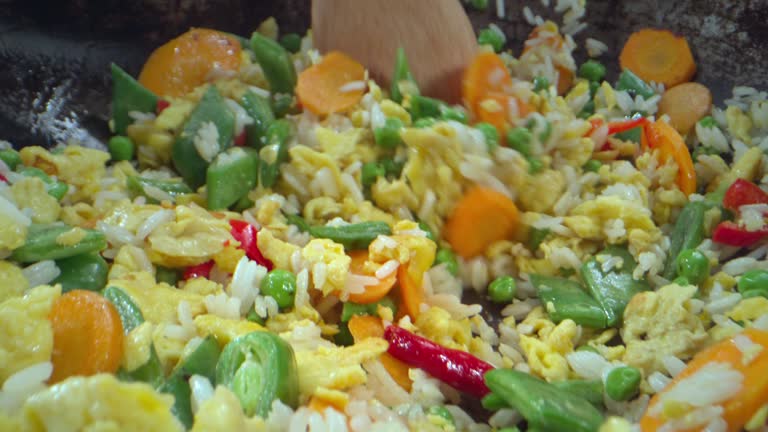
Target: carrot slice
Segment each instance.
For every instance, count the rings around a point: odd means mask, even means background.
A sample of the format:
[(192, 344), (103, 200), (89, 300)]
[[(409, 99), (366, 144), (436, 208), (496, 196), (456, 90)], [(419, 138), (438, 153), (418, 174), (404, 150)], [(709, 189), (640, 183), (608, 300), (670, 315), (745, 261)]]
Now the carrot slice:
[(681, 191), (687, 195), (696, 192), (696, 175), (692, 158), (690, 153), (683, 139), (677, 131), (667, 123), (658, 119), (655, 123), (646, 122), (644, 128), (644, 133), (641, 137), (641, 145), (645, 148), (659, 149), (661, 158), (660, 163), (666, 163), (669, 158), (673, 158), (678, 167), (676, 182)]
[[(661, 392), (656, 394), (650, 401), (649, 408), (641, 420), (640, 424), (642, 431), (658, 431), (665, 422), (661, 415), (651, 415), (655, 406), (665, 394), (677, 384), (699, 371), (705, 366), (715, 363), (722, 363), (726, 364), (743, 375), (742, 388), (732, 397), (720, 405), (725, 409), (722, 417), (727, 423), (729, 432), (735, 432), (741, 430), (752, 417), (768, 400), (768, 376), (765, 372), (768, 367), (768, 332), (752, 328), (744, 331), (733, 338), (722, 341), (697, 354), (688, 364), (684, 370)], [(736, 337), (746, 337), (754, 345), (742, 351), (735, 340)], [(704, 391), (708, 389), (695, 389)]]
[(667, 30), (644, 28), (632, 34), (625, 44), (619, 57), (621, 68), (630, 70), (645, 81), (653, 81), (657, 83), (662, 83), (668, 88), (691, 80), (696, 71), (696, 65), (686, 38), (678, 36)]
[[(379, 281), (377, 285), (367, 285), (364, 292), (350, 294), (348, 300), (355, 303), (367, 304), (374, 303), (380, 300), (388, 294), (394, 286), (397, 279), (396, 273), (392, 272), (387, 276)], [(368, 251), (363, 250), (349, 252), (351, 260), (350, 267), (350, 272), (355, 274), (373, 276), (365, 273), (364, 265), (368, 259)]]
[(679, 132), (684, 135), (690, 131), (700, 119), (707, 115), (710, 110), (712, 102), (712, 95), (708, 88), (701, 84), (693, 82), (678, 85), (669, 89), (664, 92), (658, 105), (659, 116), (665, 114), (669, 116), (671, 125)]
[(458, 202), (448, 220), (445, 228), (446, 238), (456, 253), (465, 258), (471, 258), (485, 251), (492, 243), (507, 238), (513, 234), (518, 225), (519, 217), (519, 212), (513, 201), (503, 194), (489, 188), (477, 186), (469, 190)]
[(507, 93), (512, 84), (512, 79), (509, 71), (500, 56), (492, 52), (482, 52), (476, 56), (465, 72), (462, 81), (462, 96), (464, 104), (468, 108), (474, 113), (478, 113), (480, 109), (480, 103), (487, 98), (489, 94), (496, 93), (502, 94)]
[[(356, 342), (371, 337), (384, 338), (384, 328), (381, 319), (377, 317), (364, 315), (354, 315), (348, 323), (348, 327), (355, 341)], [(411, 391), (412, 382), (408, 374), (409, 370), (409, 366), (387, 353), (383, 353), (380, 358), (384, 367), (392, 377), (401, 387), (407, 391)]]
[(322, 115), (345, 111), (353, 107), (362, 98), (365, 89), (356, 87), (344, 88), (351, 83), (362, 82), (365, 78), (365, 67), (345, 54), (337, 51), (326, 53), (321, 62), (306, 69), (299, 74), (296, 90), (297, 97), (301, 105), (315, 114)]
[(197, 87), (205, 83), (210, 74), (215, 71), (237, 71), (241, 63), (241, 44), (233, 37), (225, 33), (205, 28), (194, 28), (156, 49), (150, 56), (144, 65), (139, 76), (139, 82), (157, 95), (164, 96), (182, 96)]
[(405, 313), (415, 320), (420, 313), (420, 306), (424, 301), (424, 294), (422, 284), (423, 274), (417, 280), (407, 266), (400, 266), (397, 273), (400, 289), (399, 293), (402, 307), (404, 308)]
[(88, 376), (103, 372), (108, 373), (116, 372), (121, 362), (123, 351), (123, 329), (120, 317), (114, 306), (102, 296), (91, 291), (81, 290), (74, 290), (64, 294), (55, 302), (49, 315), (53, 333), (53, 350), (51, 359), (53, 366), (52, 376), (49, 381), (51, 384), (59, 382), (71, 376)]

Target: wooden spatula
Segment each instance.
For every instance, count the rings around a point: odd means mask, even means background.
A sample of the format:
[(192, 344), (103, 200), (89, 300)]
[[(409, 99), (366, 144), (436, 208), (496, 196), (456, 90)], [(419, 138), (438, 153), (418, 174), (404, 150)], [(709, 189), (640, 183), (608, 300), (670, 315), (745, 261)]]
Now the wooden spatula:
[(462, 71), (471, 61), (477, 50), (476, 38), (470, 22), (459, 0), (312, 0), (312, 27), (314, 44), (323, 53), (333, 50), (338, 50), (346, 53), (365, 65), (373, 78), (388, 85), (393, 74), (396, 50), (402, 46), (405, 50), (410, 66), (423, 94), (453, 102), (460, 102), (460, 82)]

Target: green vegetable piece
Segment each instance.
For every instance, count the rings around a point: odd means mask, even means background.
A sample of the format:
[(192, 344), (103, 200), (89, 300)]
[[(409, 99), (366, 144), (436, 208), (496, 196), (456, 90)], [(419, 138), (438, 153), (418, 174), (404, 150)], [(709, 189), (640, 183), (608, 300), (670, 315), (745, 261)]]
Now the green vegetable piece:
[(110, 67), (113, 85), (112, 90), (112, 115), (114, 132), (119, 135), (124, 135), (127, 127), (132, 121), (129, 115), (130, 111), (136, 111), (146, 113), (154, 113), (157, 107), (158, 97), (132, 77), (113, 62)]
[(7, 165), (10, 170), (15, 170), (18, 165), (22, 163), (21, 157), (19, 153), (12, 149), (2, 149), (0, 152), (0, 159)]
[(390, 158), (380, 159), (380, 162), (384, 168), (387, 177), (399, 178), (405, 163), (404, 161), (398, 162)]
[(589, 84), (590, 98), (593, 98), (601, 86), (601, 83), (597, 81), (590, 81)]
[(494, 51), (494, 52), (498, 53), (502, 51), (506, 42), (506, 36), (501, 32), (492, 28), (481, 29), (478, 35), (478, 45), (490, 45)]
[(261, 160), (260, 169), (260, 181), (262, 186), (266, 188), (272, 187), (277, 180), (279, 173), (280, 165), (288, 161), (288, 139), (291, 133), (291, 127), (288, 121), (282, 119), (274, 121), (268, 128), (266, 135), (266, 144), (259, 152), (259, 156)]
[(603, 421), (603, 417), (600, 412), (586, 400), (567, 391), (558, 388), (529, 374), (509, 369), (492, 369), (485, 374), (485, 381), (490, 390), (504, 399), (509, 405), (517, 410), (528, 421), (529, 427), (555, 432), (593, 432), (598, 430)]
[(279, 94), (273, 94), (271, 100), (271, 108), (274, 114), (275, 118), (282, 118), (288, 114), (298, 112), (298, 108), (294, 94), (277, 93)]
[(708, 257), (701, 252), (695, 249), (685, 249), (679, 253), (676, 259), (677, 267), (677, 274), (682, 277), (686, 278), (691, 284), (697, 285), (703, 282), (710, 275), (710, 265)]
[(704, 237), (704, 216), (709, 206), (706, 202), (698, 201), (692, 201), (684, 206), (675, 223), (675, 225), (670, 235), (670, 247), (662, 276), (668, 280), (673, 280), (677, 272), (676, 260), (680, 252), (685, 249), (695, 249), (700, 244)]
[(570, 319), (579, 324), (587, 327), (600, 329), (607, 327), (607, 317), (606, 313), (597, 301), (585, 292), (577, 282), (567, 279), (533, 274), (529, 277), (548, 313), (553, 322), (558, 323), (566, 319)]
[(215, 125), (218, 135), (217, 144), (207, 143), (211, 145), (217, 145), (216, 154), (232, 145), (234, 130), (234, 119), (233, 115), (224, 102), (224, 100), (215, 86), (210, 86), (203, 95), (200, 101), (185, 123), (180, 134), (174, 143), (172, 149), (172, 155), (173, 165), (189, 186), (196, 189), (204, 184), (206, 172), (209, 162), (201, 156), (195, 144), (195, 139), (201, 128), (206, 127), (209, 122)]
[(481, 403), (483, 407), (487, 410), (492, 411), (496, 411), (505, 408), (509, 408), (509, 404), (500, 396), (496, 394), (491, 392), (482, 398)]
[(599, 380), (568, 380), (564, 381), (553, 381), (551, 384), (559, 389), (564, 390), (585, 400), (586, 400), (594, 406), (599, 409), (603, 406), (603, 383)]
[(598, 160), (594, 159), (590, 159), (583, 165), (583, 169), (586, 171), (591, 172), (598, 172), (599, 170), (602, 166), (602, 162)]
[(459, 268), (458, 261), (454, 253), (451, 249), (447, 248), (439, 248), (436, 254), (434, 264), (435, 265), (445, 264), (445, 268), (448, 272), (454, 276), (458, 275)]
[(195, 193), (192, 189), (181, 180), (161, 180), (153, 179), (137, 176), (128, 176), (126, 179), (126, 186), (132, 197), (141, 196), (147, 197), (149, 203), (158, 203), (157, 199), (151, 197), (152, 193), (147, 193), (148, 188), (155, 188), (169, 195), (174, 199), (182, 195)]
[(184, 355), (173, 371), (171, 375), (179, 375), (188, 379), (193, 375), (198, 375), (206, 377), (212, 384), (216, 385), (216, 370), (220, 354), (220, 350), (216, 340), (211, 334), (204, 339), (190, 352)]
[(118, 370), (116, 374), (118, 378), (124, 381), (135, 382), (144, 382), (150, 384), (153, 388), (158, 389), (162, 387), (164, 380), (164, 372), (163, 367), (153, 343), (150, 347), (150, 357), (143, 365), (131, 371), (127, 371), (122, 368)]
[(627, 68), (620, 75), (616, 85), (616, 90), (622, 91), (623, 90), (628, 91), (634, 94), (640, 95), (646, 100), (651, 98), (655, 93), (651, 87), (640, 78)]
[(690, 281), (685, 277), (681, 276), (673, 280), (673, 284), (674, 283), (680, 286), (685, 286), (690, 285)]
[(292, 307), (294, 303), (294, 298), (296, 290), (296, 276), (289, 271), (280, 269), (274, 269), (268, 273), (261, 283), (260, 288), (261, 292), (265, 295), (274, 298), (280, 308), (285, 309)]
[(505, 304), (509, 303), (513, 300), (516, 293), (516, 283), (513, 277), (509, 276), (501, 276), (492, 281), (488, 287), (488, 293), (492, 302), (501, 304)]
[(595, 112), (596, 105), (595, 104), (594, 100), (589, 100), (582, 108), (582, 110), (576, 116), (582, 119), (587, 119), (592, 116)]
[(530, 158), (532, 150), (531, 147), (531, 142), (533, 137), (531, 133), (527, 128), (521, 127), (516, 127), (509, 130), (506, 137), (508, 146), (522, 154), (525, 158)]
[(467, 113), (463, 108), (457, 107), (449, 107), (448, 105), (444, 105), (440, 107), (441, 113), (440, 119), (448, 121), (456, 121), (465, 124), (467, 124), (469, 120)]
[(56, 261), (56, 265), (61, 271), (60, 275), (50, 283), (53, 284), (61, 284), (63, 293), (76, 289), (81, 289), (93, 291), (99, 291), (103, 289), (107, 282), (109, 267), (106, 261), (97, 253), (87, 253), (66, 258)]
[(251, 47), (255, 57), (262, 69), (265, 77), (269, 83), (272, 93), (285, 93), (292, 94), (296, 85), (297, 77), (290, 54), (279, 43), (256, 32), (254, 32), (251, 38)]
[(250, 199), (248, 195), (245, 195), (237, 201), (232, 209), (236, 212), (242, 212), (251, 208), (255, 205), (254, 201)]
[(404, 49), (401, 47), (396, 51), (395, 67), (395, 71), (393, 75), (392, 82), (390, 89), (390, 96), (392, 100), (401, 104), (405, 95), (419, 95), (419, 88), (411, 72)]
[(84, 232), (82, 239), (73, 245), (61, 245), (56, 241), (59, 236), (73, 229), (72, 227), (59, 223), (46, 225), (32, 224), (29, 228), (26, 243), (11, 254), (10, 259), (18, 262), (29, 263), (47, 260), (58, 260), (82, 254), (96, 252), (106, 249), (107, 243), (104, 233), (96, 230), (78, 228)]
[(120, 135), (117, 135), (110, 138), (108, 142), (108, 148), (112, 161), (124, 161), (133, 159), (135, 151), (135, 145), (129, 137)]
[(241, 147), (233, 147), (219, 154), (207, 170), (206, 178), (207, 194), (207, 204), (209, 210), (223, 210), (228, 208), (250, 192), (256, 185), (258, 176), (259, 162), (257, 152), (251, 149), (245, 149)]
[(362, 165), (361, 172), (361, 182), (364, 187), (371, 187), (376, 181), (380, 177), (384, 177), (386, 174), (385, 168), (380, 163), (374, 162), (367, 162)]
[(747, 271), (740, 276), (737, 283), (737, 289), (744, 297), (748, 293), (755, 291), (759, 291), (768, 287), (768, 271), (760, 269), (753, 269)]
[(295, 409), (298, 404), (298, 375), (295, 357), (291, 346), (277, 335), (269, 332), (254, 332), (238, 337), (225, 346), (216, 368), (216, 382), (232, 390), (239, 399), (246, 415), (250, 416), (257, 415), (267, 419), (273, 400), (278, 399)]
[(431, 229), (428, 224), (423, 221), (419, 221), (418, 225), (420, 229), (426, 233), (426, 237), (434, 242), (437, 242), (437, 239), (434, 233)]
[(334, 337), (334, 344), (341, 346), (350, 346), (354, 344), (354, 339), (346, 323), (340, 323), (338, 326), (339, 331)]
[(436, 119), (432, 117), (424, 117), (417, 120), (412, 124), (414, 128), (425, 128), (430, 127), (437, 123)]
[(423, 118), (429, 117), (436, 118), (441, 116), (441, 107), (446, 104), (440, 100), (418, 95), (413, 95), (410, 99), (410, 111), (412, 118), (416, 121)]
[(714, 128), (718, 126), (716, 121), (715, 120), (712, 116), (706, 116), (699, 120), (698, 122), (702, 127), (707, 128)]
[(393, 314), (397, 314), (397, 308), (395, 302), (387, 296), (377, 302), (368, 304), (362, 304), (350, 302), (345, 302), (342, 307), (341, 322), (344, 323), (348, 322), (354, 315), (367, 315), (376, 316), (378, 312), (378, 307), (380, 306), (388, 308), (392, 310)]
[(158, 390), (163, 393), (171, 394), (174, 398), (174, 403), (171, 408), (171, 411), (185, 427), (186, 430), (191, 430), (193, 423), (193, 415), (191, 405), (191, 390), (188, 379), (178, 374), (173, 374), (162, 384)]
[(302, 41), (302, 37), (296, 33), (289, 33), (282, 36), (279, 40), (280, 45), (284, 48), (291, 53), (296, 53), (300, 51)]
[(376, 144), (384, 148), (391, 149), (395, 148), (402, 142), (400, 134), (404, 127), (403, 123), (400, 119), (392, 117), (386, 119), (384, 126), (379, 127), (374, 130), (374, 136)]
[(602, 264), (594, 257), (581, 266), (581, 275), (588, 289), (607, 314), (607, 326), (615, 326), (621, 323), (624, 310), (633, 296), (643, 291), (650, 289), (650, 287), (645, 279), (635, 280), (632, 274), (637, 265), (631, 254), (624, 248), (612, 246), (605, 249), (598, 256), (618, 257), (620, 261), (619, 269), (613, 268), (603, 272)]
[(19, 173), (26, 177), (36, 177), (43, 181), (48, 194), (60, 201), (66, 194), (69, 189), (68, 184), (53, 179), (40, 169), (35, 167), (24, 167), (18, 171)]
[(439, 426), (450, 426), (455, 427), (455, 420), (451, 413), (443, 406), (437, 405), (433, 405), (428, 408), (426, 413), (429, 419), (430, 416), (433, 420), (437, 420)]
[(481, 122), (482, 123), (477, 123), (473, 126), (477, 129), (483, 134), (488, 152), (491, 153), (498, 148), (500, 139), (499, 134), (497, 130), (494, 126), (489, 123)]
[(356, 250), (367, 249), (370, 244), (374, 240), (380, 235), (391, 235), (391, 229), (387, 223), (380, 221), (370, 221), (336, 227), (326, 226), (315, 226), (309, 227), (308, 231), (313, 237), (330, 239), (337, 243), (343, 244), (346, 250)]
[(286, 219), (289, 223), (298, 227), (300, 231), (304, 232), (308, 232), (311, 227), (299, 214), (286, 214)]
[(103, 291), (103, 296), (114, 305), (121, 319), (125, 335), (144, 322), (143, 314), (138, 306), (128, 294), (122, 289), (118, 287), (110, 286)]
[(260, 325), (265, 325), (265, 319), (258, 315), (258, 314), (255, 309), (251, 308), (246, 317), (248, 321), (254, 322)]
[[(497, 432), (520, 432), (520, 430), (518, 427), (514, 426), (512, 427), (505, 427), (497, 430)], [(535, 430), (531, 428), (529, 428), (528, 427), (527, 432), (535, 432)]]
[(624, 141), (628, 141), (640, 144), (642, 133), (642, 127), (637, 127), (632, 129), (622, 132), (614, 134), (614, 137), (620, 139)]
[(541, 228), (532, 228), (529, 233), (529, 249), (532, 251), (536, 251), (544, 240), (548, 237), (551, 232), (551, 230), (547, 228), (539, 229)]
[(161, 266), (156, 266), (156, 274), (155, 278), (158, 283), (165, 283), (171, 286), (175, 286), (178, 282), (180, 278), (179, 272), (175, 269), (170, 268)]
[(581, 65), (578, 71), (578, 76), (592, 82), (598, 82), (602, 80), (605, 76), (606, 70), (605, 66), (599, 62), (594, 60), (588, 60)]
[(256, 94), (251, 91), (246, 91), (239, 101), (241, 105), (249, 116), (255, 121), (246, 127), (246, 132), (247, 142), (249, 146), (258, 150), (262, 148), (266, 143), (266, 136), (267, 130), (272, 122), (276, 119), (268, 99)]
[(536, 93), (537, 92), (544, 90), (548, 90), (550, 86), (550, 84), (549, 80), (545, 77), (541, 76), (538, 76), (533, 79), (533, 89)]
[[(761, 297), (768, 298), (768, 287), (764, 286), (762, 287), (750, 290), (747, 291), (742, 294), (742, 298), (746, 299), (754, 297)], [(743, 323), (741, 326), (744, 327)]]
[(529, 166), (529, 173), (531, 174), (535, 174), (539, 172), (543, 169), (544, 165), (543, 161), (540, 159), (535, 157), (531, 157), (527, 159)]
[(607, 375), (605, 381), (605, 393), (612, 399), (616, 401), (625, 401), (629, 400), (637, 394), (642, 378), (641, 372), (636, 368), (628, 366), (622, 366), (612, 369)]
[(578, 351), (586, 351), (596, 353), (596, 354), (600, 354), (600, 352), (594, 347), (590, 345), (582, 345), (575, 350)]
[(488, 0), (470, 0), (470, 4), (473, 8), (477, 10), (484, 11), (488, 9)]

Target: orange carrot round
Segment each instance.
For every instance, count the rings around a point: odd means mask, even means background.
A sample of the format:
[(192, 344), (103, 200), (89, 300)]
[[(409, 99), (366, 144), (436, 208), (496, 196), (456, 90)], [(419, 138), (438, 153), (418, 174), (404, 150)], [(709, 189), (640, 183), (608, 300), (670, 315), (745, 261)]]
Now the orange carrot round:
[(478, 113), (480, 108), (480, 104), (489, 94), (496, 93), (502, 94), (507, 93), (512, 84), (512, 78), (505, 64), (499, 55), (492, 52), (482, 52), (476, 56), (465, 72), (462, 81), (462, 97), (465, 105), (474, 113)]
[[(384, 338), (384, 327), (380, 318), (366, 315), (354, 315), (348, 323), (348, 327), (356, 343), (370, 337)], [(387, 353), (383, 353), (380, 358), (384, 367), (392, 377), (401, 387), (407, 391), (411, 391), (412, 381), (408, 374), (409, 370), (409, 366), (401, 361), (393, 357)]]
[(49, 382), (53, 384), (72, 376), (88, 376), (100, 373), (116, 373), (121, 361), (123, 352), (123, 329), (120, 317), (115, 307), (107, 300), (95, 292), (83, 290), (74, 290), (64, 294), (55, 302), (49, 315), (53, 333), (53, 351), (51, 359), (53, 366), (53, 371)]
[(397, 274), (400, 290), (399, 290), (401, 305), (405, 313), (410, 316), (412, 320), (416, 319), (420, 313), (420, 306), (424, 301), (424, 294), (422, 284), (422, 277), (416, 280), (409, 270), (407, 266), (399, 266)]
[(677, 131), (667, 123), (658, 119), (655, 123), (647, 122), (644, 127), (644, 133), (641, 138), (643, 148), (659, 149), (660, 155), (660, 162), (665, 164), (670, 157), (674, 160), (678, 167), (676, 182), (681, 191), (687, 195), (696, 192), (696, 175), (692, 158), (690, 153), (683, 139)]
[(643, 432), (657, 431), (666, 421), (660, 417), (650, 414), (652, 409), (666, 392), (681, 381), (697, 372), (706, 365), (714, 363), (724, 363), (743, 375), (742, 389), (730, 399), (721, 404), (724, 410), (722, 418), (727, 422), (729, 432), (739, 432), (751, 418), (768, 400), (768, 376), (765, 372), (768, 367), (768, 332), (756, 329), (748, 329), (739, 334), (743, 337), (747, 337), (755, 346), (754, 352), (742, 352), (732, 338), (718, 343), (699, 353), (690, 361), (686, 367), (662, 392), (658, 393), (651, 399), (648, 410), (641, 420), (640, 425)]
[(144, 65), (139, 76), (139, 82), (156, 94), (162, 96), (181, 96), (202, 85), (214, 70), (237, 71), (241, 63), (241, 45), (235, 38), (223, 32), (202, 28), (194, 28), (156, 49), (150, 56)]
[[(379, 283), (374, 285), (367, 285), (362, 293), (356, 293), (350, 294), (348, 300), (355, 303), (368, 304), (377, 302), (387, 295), (393, 288), (397, 279), (395, 271), (379, 281)], [(362, 250), (349, 252), (351, 260), (350, 265), (350, 272), (355, 274), (372, 276), (365, 272), (364, 266), (368, 258), (368, 251)]]
[(446, 238), (456, 253), (465, 258), (471, 258), (483, 252), (494, 242), (505, 239), (513, 234), (518, 225), (519, 217), (518, 209), (512, 200), (503, 194), (489, 188), (477, 186), (469, 190), (460, 200), (455, 207), (446, 224), (445, 231)]
[(357, 83), (364, 82), (365, 76), (365, 67), (345, 54), (337, 51), (326, 53), (321, 62), (308, 68), (299, 74), (296, 89), (296, 93), (298, 100), (302, 106), (317, 115), (327, 115), (333, 113), (346, 111), (353, 107), (363, 96), (365, 89), (365, 85), (358, 87)]
[(696, 71), (696, 65), (686, 38), (678, 36), (667, 30), (645, 28), (632, 34), (625, 44), (619, 58), (622, 69), (628, 69), (644, 80), (663, 84), (668, 88), (691, 80)]
[(678, 85), (665, 91), (658, 104), (659, 116), (666, 114), (670, 119), (670, 123), (676, 130), (682, 134), (687, 134), (695, 125), (700, 119), (707, 115), (710, 110), (712, 102), (712, 95), (708, 88), (701, 84), (693, 82)]

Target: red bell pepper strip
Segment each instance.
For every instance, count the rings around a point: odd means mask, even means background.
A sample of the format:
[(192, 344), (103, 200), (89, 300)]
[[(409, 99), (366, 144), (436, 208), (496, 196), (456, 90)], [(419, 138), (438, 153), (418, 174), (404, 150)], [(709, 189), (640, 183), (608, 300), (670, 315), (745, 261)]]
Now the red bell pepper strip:
[(239, 146), (241, 147), (246, 145), (246, 138), (247, 138), (246, 134), (246, 130), (243, 130), (240, 134), (236, 136), (234, 140), (234, 144), (235, 146)]
[(384, 337), (389, 343), (388, 353), (399, 360), (423, 370), (438, 379), (463, 392), (482, 398), (490, 392), (484, 381), (484, 376), (487, 371), (494, 369), (492, 365), (464, 351), (449, 349), (394, 325), (385, 328)]
[[(610, 135), (627, 131), (643, 125), (648, 121), (645, 117), (639, 117), (626, 120), (607, 123), (608, 130), (607, 134)], [(598, 119), (588, 120), (592, 126), (588, 133), (584, 136), (589, 136), (598, 128), (605, 124), (604, 120)]]
[(170, 102), (167, 101), (163, 99), (158, 99), (156, 106), (156, 113), (157, 115), (161, 114), (164, 110), (170, 106)]
[(229, 221), (231, 228), (231, 234), (240, 244), (242, 249), (246, 252), (246, 256), (250, 259), (265, 267), (270, 271), (275, 267), (272, 262), (263, 256), (258, 247), (258, 230), (252, 225), (245, 221), (233, 219)]
[(743, 179), (737, 179), (727, 190), (723, 199), (723, 206), (727, 209), (737, 212), (740, 206), (754, 204), (768, 204), (768, 194), (753, 183)]
[(8, 181), (6, 177), (4, 175), (0, 173), (0, 181), (7, 183), (8, 183)]
[(215, 261), (211, 260), (200, 264), (188, 267), (184, 270), (182, 278), (183, 280), (187, 280), (199, 277), (209, 278), (212, 269)]
[(749, 247), (754, 245), (768, 236), (768, 228), (765, 227), (756, 231), (749, 231), (735, 223), (731, 221), (724, 221), (717, 225), (713, 232), (712, 239), (715, 242), (732, 246), (743, 247)]

